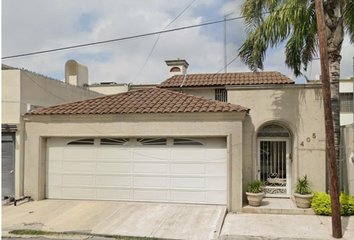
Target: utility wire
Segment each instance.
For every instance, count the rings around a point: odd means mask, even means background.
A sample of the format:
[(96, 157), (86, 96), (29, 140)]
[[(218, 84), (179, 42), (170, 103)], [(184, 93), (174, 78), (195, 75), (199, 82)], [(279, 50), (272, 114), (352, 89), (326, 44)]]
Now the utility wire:
[[(113, 39), (101, 41), (82, 44), (65, 47), (58, 48), (39, 51), (21, 54), (2, 57), (2, 60), (28, 56), (54, 52), (66, 50), (79, 48), (83, 47), (92, 46), (122, 41), (127, 40), (149, 36), (166, 33), (178, 31), (188, 29), (205, 26), (219, 23), (223, 23), (225, 22), (224, 18), (223, 20), (214, 21), (210, 22), (192, 25), (166, 30), (148, 33), (136, 35), (131, 36), (127, 37)], [(228, 19), (225, 20), (227, 21), (232, 21), (245, 18), (246, 17), (242, 16), (240, 17), (236, 17)], [(273, 13), (271, 12), (265, 12), (264, 14)]]
[[(154, 50), (161, 35), (161, 33), (159, 33), (157, 38), (149, 54), (142, 67), (137, 75), (134, 79), (133, 82), (138, 78), (144, 69), (150, 58)], [(179, 14), (166, 26), (162, 29), (164, 30), (166, 29), (182, 15), (196, 0), (194, 0)]]
[[(205, 26), (224, 22), (224, 20), (220, 20), (218, 21), (210, 22), (182, 27), (178, 28), (160, 31), (142, 34), (126, 37), (113, 39), (102, 41), (88, 43), (58, 48), (45, 50), (21, 54), (2, 57), (2, 60), (21, 57), (46, 53), (48, 53), (66, 50), (79, 48), (83, 47), (92, 46), (110, 43), (113, 42), (117, 42), (132, 39), (138, 38), (160, 34), (178, 31), (188, 29)], [(244, 18), (246, 17), (234, 17), (236, 18), (232, 18), (225, 20), (227, 21), (231, 21)]]
[[(41, 54), (54, 52), (66, 50), (79, 48), (83, 47), (92, 46), (122, 41), (127, 40), (149, 36), (166, 33), (178, 31), (188, 29), (205, 26), (219, 23), (223, 23), (225, 22), (224, 18), (223, 20), (221, 20), (210, 22), (192, 25), (187, 26), (173, 29), (166, 30), (154, 32), (142, 34), (126, 37), (107, 40), (101, 41), (82, 44), (65, 47), (51, 49), (33, 52), (14, 55), (6, 56), (1, 58), (2, 60), (22, 57)], [(266, 12), (262, 13), (264, 14), (269, 14), (290, 9), (294, 9), (292, 8), (287, 8), (285, 9), (278, 10)], [(244, 16), (239, 16), (241, 17), (236, 17), (228, 19), (226, 19), (226, 21), (232, 21), (236, 20), (243, 19), (246, 17)]]

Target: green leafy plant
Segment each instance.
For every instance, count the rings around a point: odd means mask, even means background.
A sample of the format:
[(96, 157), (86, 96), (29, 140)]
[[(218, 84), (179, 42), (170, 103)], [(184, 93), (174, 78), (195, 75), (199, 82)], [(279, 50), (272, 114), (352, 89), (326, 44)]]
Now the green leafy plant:
[[(315, 191), (311, 204), (312, 209), (314, 210), (317, 215), (320, 215), (331, 216), (332, 212), (331, 211), (331, 200), (330, 195), (324, 192), (319, 193)], [(347, 216), (354, 215), (354, 198), (349, 195), (345, 193), (340, 194), (341, 211), (341, 215), (343, 216)]]
[(347, 216), (354, 215), (354, 198), (349, 195), (345, 193), (343, 193), (340, 195), (341, 211), (341, 215), (343, 216)]
[(259, 193), (263, 192), (262, 186), (262, 182), (259, 180), (254, 180), (256, 181), (251, 181), (253, 182), (248, 183), (247, 192), (252, 193)]
[(311, 184), (306, 174), (303, 178), (298, 178), (296, 186), (296, 190), (295, 192), (302, 195), (311, 194), (311, 187), (310, 189)]
[(314, 192), (314, 196), (311, 202), (311, 206), (317, 215), (321, 215), (330, 216), (331, 214), (331, 204), (330, 195), (324, 192), (318, 193), (320, 192)]

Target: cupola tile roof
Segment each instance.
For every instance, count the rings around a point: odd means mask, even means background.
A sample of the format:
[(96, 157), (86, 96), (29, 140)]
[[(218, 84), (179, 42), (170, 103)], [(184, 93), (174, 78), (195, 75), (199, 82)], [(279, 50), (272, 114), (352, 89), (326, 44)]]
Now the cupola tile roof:
[(189, 113), (212, 112), (248, 112), (249, 108), (243, 107), (238, 105), (211, 100), (186, 94), (163, 89), (153, 88), (140, 90), (112, 95), (91, 99), (48, 107), (26, 113), (26, 115), (75, 115), (114, 114), (126, 114), (171, 113)]
[(186, 87), (199, 87), (214, 86), (237, 85), (246, 85), (269, 84), (294, 84), (294, 81), (282, 74), (274, 71), (275, 72), (254, 72), (232, 73), (203, 74), (197, 74), (177, 75), (173, 76), (161, 83), (158, 87), (163, 88)]

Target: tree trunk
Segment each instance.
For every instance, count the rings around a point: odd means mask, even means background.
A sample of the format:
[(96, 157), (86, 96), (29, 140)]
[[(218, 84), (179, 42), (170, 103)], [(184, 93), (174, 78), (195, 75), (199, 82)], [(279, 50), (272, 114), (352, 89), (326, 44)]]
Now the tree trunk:
[(340, 74), (341, 50), (344, 37), (343, 12), (343, 1), (337, 0), (328, 0), (330, 1), (323, 2), (324, 14), (326, 28), (327, 42), (329, 62), (330, 82), (331, 86), (331, 98), (333, 115), (333, 119), (335, 139), (336, 156), (337, 162), (337, 166), (339, 165), (340, 155), (340, 101), (339, 86)]
[[(333, 112), (332, 107), (330, 79), (330, 71), (329, 66), (330, 62), (329, 53), (329, 43), (333, 42), (333, 35), (331, 35), (333, 29), (329, 28), (327, 22), (332, 22), (330, 17), (332, 12), (326, 5), (326, 10), (330, 10), (329, 14), (327, 11), (327, 18), (324, 12), (322, 0), (315, 0), (317, 24), (319, 40), (319, 45), (321, 65), (322, 83), (322, 90), (324, 107), (326, 138), (327, 154), (327, 158), (329, 169), (330, 192), (332, 216), (332, 236), (335, 238), (342, 238), (341, 220), (340, 211), (339, 193), (338, 174), (336, 160), (336, 151), (335, 146)], [(335, 1), (326, 0), (327, 5)], [(333, 25), (330, 26), (335, 28)]]

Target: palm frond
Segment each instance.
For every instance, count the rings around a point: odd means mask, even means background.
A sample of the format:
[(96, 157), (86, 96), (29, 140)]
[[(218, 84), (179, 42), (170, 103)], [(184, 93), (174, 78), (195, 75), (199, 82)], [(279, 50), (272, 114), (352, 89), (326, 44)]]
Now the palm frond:
[(344, 15), (344, 24), (346, 31), (347, 34), (349, 35), (351, 43), (354, 43), (354, 0), (345, 0)]
[[(301, 69), (303, 65), (305, 69), (316, 53), (317, 47), (317, 26), (313, 2), (304, 0), (267, 0), (261, 3), (258, 1), (252, 1), (248, 0), (244, 5), (243, 14), (250, 14), (246, 16), (246, 24), (248, 28), (246, 42), (239, 48), (239, 55), (242, 61), (246, 63), (253, 72), (259, 69), (263, 69), (263, 62), (265, 58), (266, 52), (269, 47), (274, 47), (283, 42), (288, 41), (285, 49), (286, 57), (286, 63), (294, 72), (296, 76), (301, 75)], [(267, 15), (264, 19), (257, 16), (263, 9), (272, 9), (272, 12)]]

